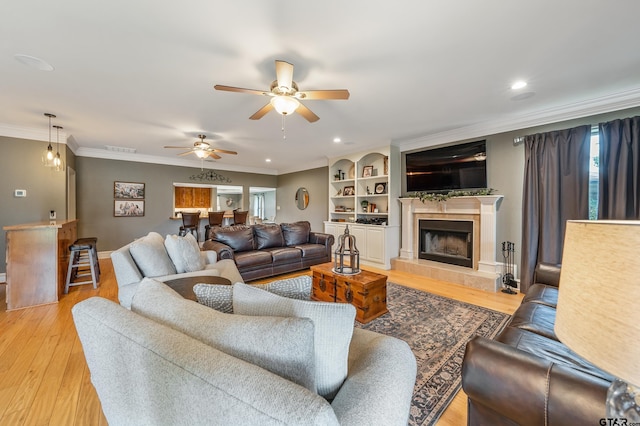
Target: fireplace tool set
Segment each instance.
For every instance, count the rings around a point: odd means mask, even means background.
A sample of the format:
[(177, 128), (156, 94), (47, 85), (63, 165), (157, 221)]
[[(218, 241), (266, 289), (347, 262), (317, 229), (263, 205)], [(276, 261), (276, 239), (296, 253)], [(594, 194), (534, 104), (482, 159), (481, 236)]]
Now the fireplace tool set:
[(511, 287), (516, 288), (517, 284), (514, 278), (514, 243), (506, 241), (507, 242), (502, 242), (502, 252), (504, 260), (503, 267), (503, 271), (502, 280), (504, 287), (501, 291), (508, 294), (517, 294)]

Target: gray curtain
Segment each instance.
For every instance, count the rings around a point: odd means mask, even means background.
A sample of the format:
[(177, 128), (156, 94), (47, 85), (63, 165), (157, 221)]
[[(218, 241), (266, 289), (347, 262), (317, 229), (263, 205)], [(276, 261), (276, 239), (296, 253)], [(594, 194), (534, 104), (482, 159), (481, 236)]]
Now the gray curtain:
[(600, 139), (599, 162), (599, 200), (598, 219), (617, 219), (621, 220), (640, 219), (640, 117), (632, 117), (599, 124)]
[(586, 125), (575, 128), (525, 136), (525, 169), (523, 195), (523, 225), (521, 267), (521, 291), (526, 293), (532, 282), (535, 267), (538, 262), (544, 262), (556, 264), (561, 262), (565, 225), (567, 219), (588, 219), (590, 126)]

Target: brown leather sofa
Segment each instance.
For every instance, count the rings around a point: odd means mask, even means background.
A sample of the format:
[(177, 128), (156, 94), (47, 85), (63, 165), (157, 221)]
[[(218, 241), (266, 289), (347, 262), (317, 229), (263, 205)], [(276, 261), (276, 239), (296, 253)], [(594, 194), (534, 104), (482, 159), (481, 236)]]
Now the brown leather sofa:
[(234, 259), (242, 278), (246, 281), (258, 279), (280, 274), (304, 269), (310, 266), (331, 261), (334, 239), (333, 235), (315, 232), (311, 231), (310, 223), (306, 221), (292, 223), (272, 224), (240, 225), (224, 227), (212, 227), (203, 246), (203, 250), (212, 250), (218, 253), (218, 259)]
[(494, 340), (478, 337), (473, 338), (467, 345), (462, 368), (462, 386), (468, 397), (468, 425), (597, 425), (606, 415), (605, 401), (608, 387), (614, 378), (576, 354), (558, 340), (554, 328), (560, 271), (560, 265), (539, 264), (536, 269), (534, 284), (529, 290), (507, 326)]

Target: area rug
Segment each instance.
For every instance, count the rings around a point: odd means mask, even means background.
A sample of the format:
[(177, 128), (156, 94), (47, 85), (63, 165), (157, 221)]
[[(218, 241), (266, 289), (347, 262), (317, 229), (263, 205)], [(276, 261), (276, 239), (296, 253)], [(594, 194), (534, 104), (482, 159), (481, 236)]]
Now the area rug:
[(387, 283), (387, 301), (388, 313), (366, 324), (355, 323), (358, 327), (396, 337), (407, 342), (415, 355), (418, 369), (409, 420), (409, 425), (434, 425), (461, 387), (461, 368), (466, 343), (475, 335), (493, 338), (504, 328), (510, 316), (499, 312), (394, 284)]

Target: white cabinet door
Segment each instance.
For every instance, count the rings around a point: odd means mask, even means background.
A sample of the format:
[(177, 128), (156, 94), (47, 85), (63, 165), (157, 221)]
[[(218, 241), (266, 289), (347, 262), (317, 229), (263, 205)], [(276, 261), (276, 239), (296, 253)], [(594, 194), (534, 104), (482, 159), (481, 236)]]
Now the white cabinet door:
[[(330, 234), (334, 236), (335, 241), (332, 249), (334, 252), (338, 245), (338, 240), (339, 236), (343, 234), (345, 230), (347, 223), (331, 222), (324, 222), (324, 233)], [(350, 229), (351, 232), (351, 226)]]
[(366, 230), (366, 246), (367, 260), (383, 263), (385, 262), (385, 228), (381, 227), (368, 227)]
[(356, 246), (359, 252), (360, 259), (367, 260), (367, 253), (366, 228), (367, 227), (360, 225), (351, 225), (349, 228), (350, 234), (354, 236), (356, 240)]

